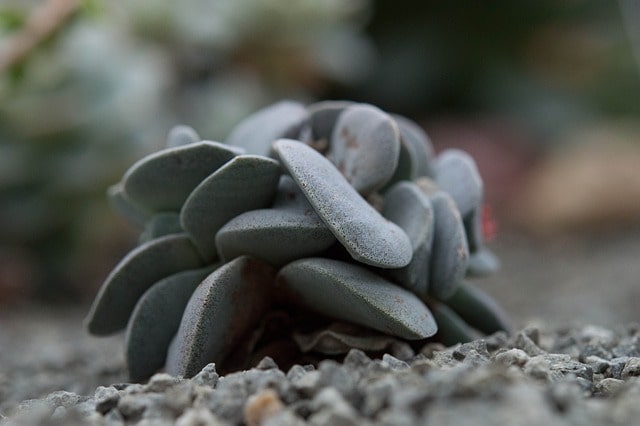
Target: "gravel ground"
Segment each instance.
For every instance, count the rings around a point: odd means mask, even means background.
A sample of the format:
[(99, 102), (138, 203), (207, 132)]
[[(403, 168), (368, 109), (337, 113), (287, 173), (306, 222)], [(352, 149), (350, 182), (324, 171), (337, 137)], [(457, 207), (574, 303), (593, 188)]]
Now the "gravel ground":
[(417, 354), (408, 353), (371, 360), (359, 351), (351, 351), (342, 363), (326, 360), (315, 367), (297, 366), (283, 372), (267, 358), (255, 369), (219, 378), (212, 364), (194, 379), (185, 380), (158, 374), (146, 384), (128, 384), (122, 353), (122, 335), (99, 339), (86, 336), (81, 323), (88, 307), (66, 308), (26, 307), (0, 311), (0, 424), (243, 424), (439, 424), (581, 424), (635, 424), (640, 413), (640, 326), (636, 326), (640, 271), (640, 232), (634, 231), (587, 238), (569, 238), (551, 242), (535, 241), (504, 234), (494, 248), (504, 263), (501, 273), (478, 284), (493, 294), (512, 315), (519, 332), (509, 337), (499, 334), (461, 346), (445, 348), (433, 343)]

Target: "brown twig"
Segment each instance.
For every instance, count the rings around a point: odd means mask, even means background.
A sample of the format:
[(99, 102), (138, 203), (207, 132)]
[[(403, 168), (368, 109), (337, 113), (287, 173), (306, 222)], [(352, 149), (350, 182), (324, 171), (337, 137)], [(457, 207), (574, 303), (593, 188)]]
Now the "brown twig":
[(33, 10), (29, 15), (22, 29), (8, 39), (6, 43), (0, 51), (0, 73), (21, 62), (28, 56), (30, 52), (62, 26), (76, 12), (80, 5), (80, 0), (48, 0)]

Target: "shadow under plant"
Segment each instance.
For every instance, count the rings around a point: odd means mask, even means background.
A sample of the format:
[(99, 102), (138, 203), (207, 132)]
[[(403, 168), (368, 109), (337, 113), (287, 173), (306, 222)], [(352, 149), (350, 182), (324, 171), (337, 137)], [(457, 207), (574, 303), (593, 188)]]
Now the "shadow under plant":
[(408, 119), (386, 113), (370, 105), (347, 102), (322, 102), (306, 106), (293, 102), (280, 102), (249, 117), (232, 131), (225, 144), (202, 140), (193, 129), (179, 125), (168, 136), (167, 147), (136, 162), (108, 192), (113, 205), (123, 216), (141, 227), (140, 244), (115, 267), (99, 292), (86, 322), (91, 333), (104, 336), (126, 328), (126, 359), (132, 380), (143, 380), (164, 367), (172, 375), (192, 376), (212, 361), (227, 371), (246, 367), (267, 354), (279, 360), (316, 353), (325, 356), (345, 353), (353, 347), (369, 351), (385, 350), (381, 343), (390, 337), (419, 344), (434, 336), (446, 344), (472, 340), (480, 334), (509, 329), (503, 313), (489, 296), (470, 284), (465, 277), (491, 274), (498, 266), (497, 258), (483, 245), (482, 218), (483, 185), (472, 158), (460, 150), (448, 150), (436, 157), (424, 132)]

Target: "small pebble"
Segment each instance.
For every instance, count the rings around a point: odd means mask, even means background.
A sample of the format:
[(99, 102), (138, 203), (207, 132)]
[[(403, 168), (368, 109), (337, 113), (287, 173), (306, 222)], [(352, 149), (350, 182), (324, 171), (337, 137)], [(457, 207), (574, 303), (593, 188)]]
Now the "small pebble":
[(207, 365), (192, 379), (196, 384), (206, 386), (215, 387), (219, 379), (219, 375), (217, 374), (215, 364), (211, 363)]
[(627, 379), (631, 377), (640, 376), (640, 357), (632, 357), (627, 360), (621, 372), (621, 377), (623, 380)]
[(509, 366), (510, 365), (524, 366), (530, 358), (526, 352), (521, 349), (514, 348), (501, 352), (496, 353), (494, 356), (494, 360), (499, 363)]
[(611, 395), (621, 389), (625, 382), (623, 380), (611, 378), (605, 378), (595, 385), (595, 392), (605, 395)]
[(243, 410), (245, 423), (249, 426), (258, 426), (263, 424), (264, 422), (280, 413), (283, 410), (284, 406), (277, 393), (272, 389), (266, 389), (248, 398)]

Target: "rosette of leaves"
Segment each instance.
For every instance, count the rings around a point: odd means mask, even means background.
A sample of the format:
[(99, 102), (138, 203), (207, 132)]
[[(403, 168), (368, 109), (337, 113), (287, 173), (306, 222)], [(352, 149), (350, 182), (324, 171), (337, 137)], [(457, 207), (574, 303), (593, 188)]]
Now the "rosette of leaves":
[(467, 276), (487, 274), (497, 268), (497, 261), (483, 243), (480, 221), (483, 185), (472, 159), (462, 151), (450, 150), (435, 157), (428, 138), (416, 124), (403, 117), (388, 114), (371, 105), (329, 101), (306, 106), (286, 100), (253, 114), (232, 131), (225, 143), (202, 140), (191, 127), (177, 126), (168, 135), (168, 147), (135, 163), (108, 193), (115, 209), (142, 229), (141, 244), (129, 253), (108, 276), (93, 305), (87, 321), (89, 332), (101, 336), (126, 329), (126, 356), (131, 377), (138, 381), (164, 367), (172, 374), (192, 376), (209, 362), (232, 363), (250, 335), (275, 308), (341, 321), (378, 334), (418, 342), (435, 335), (448, 344), (509, 328), (502, 312), (488, 296), (465, 280)]

